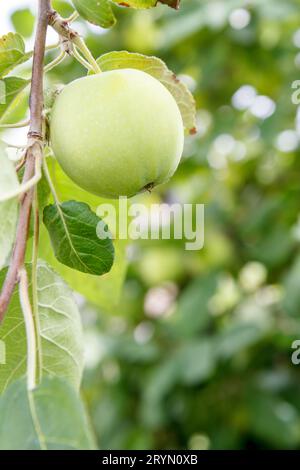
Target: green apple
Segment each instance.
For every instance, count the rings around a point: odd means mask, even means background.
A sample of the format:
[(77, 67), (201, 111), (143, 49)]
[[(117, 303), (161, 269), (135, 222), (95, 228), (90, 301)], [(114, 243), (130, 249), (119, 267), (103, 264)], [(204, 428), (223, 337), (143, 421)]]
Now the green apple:
[(123, 69), (100, 73), (75, 80), (66, 86), (55, 101), (51, 117), (50, 131), (52, 148), (58, 161), (67, 175), (83, 189), (100, 196), (115, 198), (122, 196), (132, 196), (139, 192), (152, 188), (158, 184), (165, 182), (173, 175), (178, 165), (182, 154), (184, 138), (183, 123), (179, 109), (174, 99), (167, 89), (157, 80), (148, 74), (134, 69)]

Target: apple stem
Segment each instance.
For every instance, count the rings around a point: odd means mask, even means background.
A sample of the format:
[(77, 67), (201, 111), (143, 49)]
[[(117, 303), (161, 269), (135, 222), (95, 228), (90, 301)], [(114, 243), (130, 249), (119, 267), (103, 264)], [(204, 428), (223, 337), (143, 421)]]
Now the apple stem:
[(73, 41), (74, 44), (80, 51), (84, 56), (88, 62), (91, 66), (93, 70), (96, 74), (101, 73), (101, 70), (97, 62), (94, 58), (89, 49), (86, 45), (84, 41), (81, 37), (77, 36)]
[(93, 70), (92, 69), (92, 66), (86, 61), (78, 51), (76, 47), (74, 47), (72, 51), (72, 54), (76, 60), (80, 63), (89, 71)]
[(58, 33), (61, 38), (66, 38), (72, 44), (78, 48), (84, 57), (91, 66), (93, 71), (100, 74), (101, 70), (97, 62), (91, 53), (85, 42), (75, 30), (70, 27), (68, 20), (63, 18), (59, 15), (57, 11), (50, 9), (48, 12), (48, 22), (51, 27)]
[(44, 69), (44, 73), (46, 73), (48, 72), (61, 63), (65, 59), (67, 54), (66, 53), (65, 51), (61, 51), (59, 55), (52, 61), (45, 66)]

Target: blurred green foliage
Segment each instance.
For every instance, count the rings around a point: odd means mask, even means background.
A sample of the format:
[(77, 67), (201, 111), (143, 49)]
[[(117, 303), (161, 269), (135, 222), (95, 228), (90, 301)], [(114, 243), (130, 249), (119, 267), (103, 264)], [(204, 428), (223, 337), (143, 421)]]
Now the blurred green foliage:
[(26, 8), (21, 10), (16, 10), (11, 16), (11, 20), (16, 32), (17, 32), (23, 36), (23, 37), (27, 38), (31, 36), (34, 30), (35, 18), (33, 14), (30, 9)]
[[(183, 161), (174, 178), (147, 198), (157, 201), (205, 204), (205, 247), (199, 252), (186, 251), (180, 240), (135, 242), (128, 248), (129, 266), (120, 301), (109, 313), (80, 297), (87, 344), (87, 367), (84, 382), (84, 393), (101, 448), (108, 449), (187, 449), (300, 448), (300, 367), (291, 363), (292, 341), (300, 337), (300, 255), (299, 248), (300, 234), (299, 203), (300, 199), (299, 126), (296, 106), (291, 102), (292, 82), (299, 77), (300, 59), (299, 0), (251, 0), (245, 13), (242, 0), (182, 0), (179, 12), (160, 6), (150, 11), (135, 11), (114, 7), (118, 22), (112, 30), (102, 31), (83, 23), (77, 23), (95, 57), (112, 50), (128, 50), (158, 56), (189, 85), (197, 100), (198, 114), (198, 134), (187, 138)], [(85, 74), (84, 68), (69, 59), (49, 74), (48, 83), (67, 82)], [(65, 16), (70, 13), (68, 2), (56, 1), (55, 5)], [(22, 23), (20, 14), (29, 19), (27, 9), (12, 17), (17, 30)]]

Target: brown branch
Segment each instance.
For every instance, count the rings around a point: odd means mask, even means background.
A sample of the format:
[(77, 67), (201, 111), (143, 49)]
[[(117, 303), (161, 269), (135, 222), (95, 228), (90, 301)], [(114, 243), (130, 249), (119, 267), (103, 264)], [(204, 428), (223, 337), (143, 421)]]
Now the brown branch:
[[(49, 0), (39, 0), (38, 19), (34, 50), (32, 72), (32, 77), (30, 97), (30, 127), (28, 135), (28, 147), (26, 157), (25, 169), (22, 184), (31, 179), (34, 174), (35, 168), (35, 161), (37, 157), (41, 156), (42, 150), (42, 146), (41, 141), (43, 140), (42, 131), (43, 120), (42, 116), (43, 108), (43, 69), (45, 49), (46, 35), (48, 23), (48, 12), (51, 7)], [(16, 234), (16, 238), (10, 265), (7, 272), (0, 297), (0, 322), (2, 322), (11, 299), (18, 276), (19, 271), (24, 263), (31, 211), (33, 200), (34, 188), (33, 188), (23, 195), (20, 205), (20, 214)]]
[(70, 27), (68, 21), (61, 17), (58, 12), (51, 8), (51, 9), (48, 10), (48, 22), (50, 26), (52, 26), (55, 31), (62, 37), (72, 42), (74, 38), (79, 37), (78, 33), (73, 29)]

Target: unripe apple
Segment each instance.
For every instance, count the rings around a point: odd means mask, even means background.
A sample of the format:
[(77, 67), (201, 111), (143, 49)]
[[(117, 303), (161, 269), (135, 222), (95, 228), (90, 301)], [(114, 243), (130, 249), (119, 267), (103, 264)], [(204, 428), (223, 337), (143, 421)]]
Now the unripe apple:
[(174, 173), (179, 163), (182, 153), (184, 137), (183, 123), (179, 109), (174, 99), (167, 89), (157, 80), (148, 74), (134, 69), (124, 69), (104, 72), (75, 80), (66, 86), (57, 98), (52, 111), (50, 130), (52, 147), (55, 155), (66, 174), (83, 189), (100, 196), (115, 198), (122, 196), (132, 196), (139, 192), (153, 187), (168, 180)]

